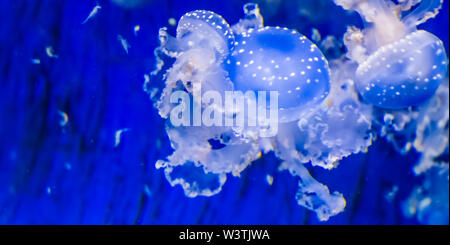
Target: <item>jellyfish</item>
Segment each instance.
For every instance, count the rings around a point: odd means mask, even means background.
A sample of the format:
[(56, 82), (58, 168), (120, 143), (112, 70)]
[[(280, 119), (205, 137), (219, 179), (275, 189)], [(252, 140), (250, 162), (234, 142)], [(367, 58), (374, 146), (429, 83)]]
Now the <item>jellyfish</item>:
[[(254, 161), (272, 150), (283, 163), (280, 168), (299, 178), (299, 190), (295, 197), (299, 205), (303, 206), (315, 212), (320, 220), (326, 220), (342, 211), (345, 206), (345, 200), (341, 193), (330, 191), (327, 186), (315, 180), (309, 173), (304, 164), (314, 159), (315, 165), (331, 168), (335, 161), (345, 156), (349, 151), (336, 150), (324, 158), (320, 151), (329, 151), (333, 143), (318, 144), (309, 142), (316, 135), (307, 133), (299, 125), (299, 119), (304, 116), (305, 120), (323, 116), (327, 126), (341, 120), (345, 113), (336, 119), (327, 119), (325, 115), (327, 108), (323, 103), (327, 97), (330, 89), (330, 69), (327, 61), (317, 46), (297, 31), (279, 27), (264, 27), (262, 17), (256, 4), (251, 3), (244, 5), (245, 17), (231, 27), (223, 17), (210, 11), (198, 10), (187, 13), (180, 18), (176, 31), (176, 37), (171, 36), (164, 27), (159, 32), (160, 45), (155, 51), (157, 62), (157, 68), (146, 81), (144, 88), (156, 100), (155, 105), (161, 117), (168, 119), (175, 106), (170, 99), (176, 91), (186, 91), (190, 95), (184, 99), (193, 98), (189, 107), (199, 106), (202, 112), (210, 106), (209, 102), (196, 99), (196, 95), (201, 95), (212, 89), (222, 95), (229, 91), (277, 91), (280, 95), (280, 116), (279, 120), (280, 132), (276, 136), (262, 137), (255, 133), (255, 129), (261, 126), (240, 128), (232, 126), (206, 126), (202, 124), (175, 126), (167, 119), (165, 128), (174, 152), (166, 158), (158, 161), (155, 167), (163, 169), (167, 180), (173, 185), (181, 185), (187, 197), (210, 196), (219, 193), (226, 180), (228, 174), (238, 176)], [(154, 90), (150, 85), (153, 80), (163, 81), (157, 89), (161, 89), (161, 93), (155, 97)], [(336, 101), (333, 108), (350, 112)], [(352, 147), (346, 142), (343, 147), (357, 151), (360, 147)], [(301, 148), (311, 147), (311, 154), (307, 154)], [(356, 120), (359, 125), (366, 127), (365, 120)], [(226, 109), (216, 112), (229, 116)], [(334, 136), (322, 131), (324, 138)], [(355, 97), (348, 89), (348, 96), (342, 98)], [(357, 109), (354, 116), (360, 117)], [(360, 145), (360, 140), (353, 144)]]
[(287, 122), (299, 119), (302, 115), (302, 111), (321, 103), (329, 92), (329, 72), (328, 62), (316, 45), (295, 30), (284, 28), (267, 26), (263, 28), (249, 30), (237, 35), (234, 52), (227, 61), (229, 74), (236, 90), (273, 91), (279, 91), (279, 122)]
[[(223, 62), (230, 55), (234, 48), (235, 37), (229, 24), (219, 15), (213, 12), (204, 10), (195, 10), (187, 13), (181, 17), (178, 23), (175, 37), (168, 34), (166, 28), (161, 28), (159, 34), (161, 46), (154, 51), (157, 57), (157, 70), (152, 75), (151, 80), (163, 73), (161, 77), (164, 83), (161, 87), (162, 91), (159, 96), (154, 97), (158, 99), (155, 105), (161, 117), (168, 118), (175, 105), (169, 101), (175, 91), (186, 91), (191, 95), (198, 94), (202, 95), (206, 91), (215, 91), (222, 95), (227, 91), (233, 91), (233, 84), (223, 68)], [(199, 196), (210, 196), (219, 193), (222, 186), (226, 181), (226, 174), (230, 173), (237, 176), (253, 161), (261, 155), (257, 144), (237, 136), (231, 127), (209, 127), (193, 122), (194, 126), (173, 126), (168, 119), (166, 125), (166, 131), (174, 151), (170, 156), (157, 162), (156, 167), (163, 168), (167, 179), (172, 185), (181, 185), (185, 192), (186, 196), (192, 197)], [(192, 104), (197, 105), (203, 111), (207, 105), (194, 97)], [(150, 94), (154, 89), (145, 87)], [(152, 82), (147, 80), (146, 84)], [(200, 89), (196, 86), (201, 85)]]
[[(448, 148), (448, 61), (442, 42), (431, 33), (421, 30), (417, 30), (416, 26), (437, 15), (443, 1), (437, 0), (411, 1), (399, 1), (395, 4), (390, 1), (373, 0), (369, 1), (335, 0), (335, 3), (348, 10), (355, 10), (362, 16), (366, 28), (362, 31), (355, 27), (349, 27), (344, 36), (344, 42), (348, 50), (346, 56), (357, 64), (354, 77), (356, 89), (362, 98), (363, 102), (374, 105), (373, 126), (378, 135), (387, 139), (399, 153), (404, 154), (413, 149), (421, 153), (420, 160), (412, 171), (417, 175), (423, 174), (438, 163), (434, 160), (439, 158)], [(410, 11), (414, 5), (414, 10)]]
[[(447, 70), (447, 57), (441, 40), (427, 31), (417, 30), (416, 26), (435, 16), (443, 2), (439, 0), (409, 1), (400, 1), (397, 5), (390, 1), (378, 0), (367, 1), (344, 0), (335, 0), (335, 3), (348, 10), (356, 10), (362, 17), (366, 27), (363, 31), (351, 26), (344, 37), (346, 46), (349, 50), (347, 56), (359, 64), (355, 74), (357, 89), (365, 102), (381, 108), (392, 109), (399, 109), (419, 105), (432, 97), (445, 77)], [(409, 11), (413, 5), (421, 2), (413, 11)]]

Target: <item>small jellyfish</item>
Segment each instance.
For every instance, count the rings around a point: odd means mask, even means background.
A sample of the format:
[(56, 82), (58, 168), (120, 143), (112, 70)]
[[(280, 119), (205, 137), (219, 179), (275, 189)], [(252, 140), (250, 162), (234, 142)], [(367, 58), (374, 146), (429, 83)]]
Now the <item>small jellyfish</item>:
[(447, 57), (441, 40), (429, 32), (415, 29), (417, 25), (436, 15), (442, 4), (441, 0), (424, 0), (412, 11), (402, 17), (402, 13), (409, 10), (412, 6), (421, 1), (400, 1), (397, 5), (390, 1), (374, 0), (357, 1), (353, 0), (346, 1), (342, 0), (334, 0), (345, 9), (355, 10), (363, 17), (366, 27), (362, 32), (354, 27), (348, 29), (344, 39), (349, 52), (347, 56), (360, 64), (355, 72), (357, 89), (364, 101), (382, 108), (397, 109), (418, 105), (429, 99), (433, 95), (444, 78), (447, 70)]
[(267, 91), (279, 91), (279, 122), (287, 122), (299, 119), (303, 110), (324, 100), (329, 91), (329, 84), (330, 72), (327, 61), (316, 45), (295, 30), (277, 27), (266, 27), (258, 29), (251, 29), (237, 36), (234, 52), (227, 62), (227, 68), (236, 90)]

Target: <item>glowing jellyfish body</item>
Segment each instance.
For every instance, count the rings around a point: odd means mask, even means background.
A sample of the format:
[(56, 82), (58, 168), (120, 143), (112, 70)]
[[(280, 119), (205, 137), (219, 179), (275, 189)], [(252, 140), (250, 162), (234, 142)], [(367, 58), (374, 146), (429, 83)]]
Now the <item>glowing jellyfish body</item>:
[(385, 46), (381, 48), (373, 54), (363, 63), (358, 68), (356, 72), (356, 77), (358, 81), (358, 91), (363, 96), (364, 100), (379, 107), (388, 108), (402, 108), (420, 104), (433, 96), (440, 83), (444, 79), (447, 67), (446, 62), (447, 58), (441, 42), (436, 36), (424, 31), (417, 31), (396, 42)]
[(237, 36), (234, 52), (227, 62), (231, 80), (232, 80), (236, 90), (269, 91), (277, 91), (279, 95), (280, 122), (286, 122), (296, 120), (301, 116), (301, 112), (312, 105), (320, 103), (327, 95), (329, 91), (329, 68), (326, 59), (316, 45), (295, 30), (290, 30), (286, 28), (272, 27), (266, 27), (257, 30), (252, 29)]
[(364, 101), (382, 108), (393, 109), (399, 109), (420, 104), (432, 97), (445, 77), (447, 68), (447, 59), (442, 42), (429, 32), (415, 30), (417, 25), (436, 15), (442, 3), (438, 0), (424, 0), (413, 11), (402, 18), (400, 13), (409, 9), (420, 1), (411, 2), (406, 1), (396, 5), (389, 1), (371, 0), (373, 1), (340, 0), (334, 1), (346, 9), (356, 10), (369, 25), (361, 32), (355, 28), (350, 28), (347, 33), (346, 44), (350, 54), (350, 58), (355, 59), (359, 64), (355, 74), (357, 89)]
[(205, 48), (212, 47), (217, 51), (217, 56), (218, 60), (222, 59), (228, 55), (233, 50), (235, 37), (228, 23), (219, 15), (213, 12), (204, 10), (197, 10), (185, 14), (180, 20), (177, 27), (177, 39), (181, 40), (189, 46), (186, 48), (201, 47)]

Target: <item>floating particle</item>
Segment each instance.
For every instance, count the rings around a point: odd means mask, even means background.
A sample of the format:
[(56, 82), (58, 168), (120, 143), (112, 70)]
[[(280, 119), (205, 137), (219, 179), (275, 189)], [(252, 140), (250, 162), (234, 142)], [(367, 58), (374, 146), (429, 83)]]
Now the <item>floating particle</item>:
[(133, 31), (134, 31), (134, 35), (137, 36), (137, 35), (140, 30), (140, 25), (135, 25)]
[(272, 185), (273, 183), (273, 176), (272, 176), (268, 174), (267, 176), (266, 174), (266, 180), (268, 184), (268, 185)]
[(70, 163), (68, 162), (66, 162), (65, 165), (66, 170), (68, 170), (68, 171), (72, 169), (72, 167)]
[(174, 26), (176, 25), (176, 20), (173, 18), (169, 18), (168, 21), (169, 25)]
[(31, 62), (34, 64), (40, 64), (41, 63), (40, 59), (34, 58), (30, 60), (32, 61)]
[(321, 40), (321, 35), (319, 31), (317, 30), (319, 29), (313, 28), (311, 30), (312, 34), (311, 35), (311, 40), (317, 43), (318, 42)]
[(130, 46), (127, 41), (128, 40), (124, 39), (121, 35), (118, 35), (117, 38), (120, 42), (123, 48), (128, 55), (128, 50), (130, 47)]
[(116, 147), (120, 144), (122, 135), (122, 133), (129, 131), (129, 129), (127, 128), (122, 128), (124, 129), (120, 129), (115, 132), (115, 143), (114, 147)]
[(158, 139), (156, 139), (156, 147), (157, 149), (161, 149), (161, 145), (162, 145), (161, 141), (158, 137)]
[(69, 117), (68, 117), (67, 113), (64, 112), (60, 110), (58, 110), (58, 112), (61, 117), (61, 119), (59, 123), (61, 127), (62, 127), (66, 126), (69, 121)]
[(394, 199), (399, 189), (398, 186), (394, 185), (391, 190), (387, 193), (386, 192), (385, 198), (386, 198), (388, 202), (392, 202)]
[(88, 16), (82, 23), (82, 24), (86, 24), (85, 23), (96, 15), (97, 15), (97, 14), (101, 8), (101, 6), (97, 4), (92, 10)]
[(54, 53), (54, 51), (53, 47), (49, 46), (48, 45), (45, 49), (47, 56), (51, 58), (58, 58), (59, 56)]
[(149, 2), (151, 1), (149, 0), (110, 0), (115, 4), (124, 8), (133, 9), (131, 8), (136, 8), (140, 7)]
[(152, 193), (148, 185), (144, 185), (144, 191), (147, 196), (151, 196), (152, 194)]

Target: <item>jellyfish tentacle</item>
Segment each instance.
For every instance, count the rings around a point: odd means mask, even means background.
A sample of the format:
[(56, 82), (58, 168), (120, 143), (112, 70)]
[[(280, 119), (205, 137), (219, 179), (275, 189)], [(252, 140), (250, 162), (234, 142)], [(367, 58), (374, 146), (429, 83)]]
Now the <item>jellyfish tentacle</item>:
[(160, 50), (165, 54), (171, 57), (176, 57), (180, 54), (179, 53), (186, 49), (182, 43), (182, 42), (177, 41), (179, 40), (174, 37), (170, 36), (167, 32), (167, 27), (164, 27), (159, 29), (159, 34), (158, 34), (160, 45)]
[(250, 29), (258, 29), (263, 27), (263, 19), (260, 13), (259, 6), (255, 3), (248, 3), (243, 6), (245, 16), (246, 17), (240, 20), (239, 21), (239, 22), (232, 26), (232, 28), (235, 34), (241, 34), (246, 31)]
[(442, 6), (443, 2), (443, 0), (424, 0), (419, 3), (419, 5), (413, 11), (404, 17), (403, 16), (402, 22), (404, 22), (406, 26), (412, 28), (427, 21), (428, 19), (433, 18), (437, 15)]
[(346, 201), (341, 193), (337, 192), (330, 193), (329, 188), (312, 177), (306, 167), (302, 164), (294, 160), (284, 162), (280, 167), (280, 171), (286, 169), (293, 175), (299, 177), (299, 188), (296, 194), (296, 199), (298, 204), (316, 213), (317, 217), (320, 221), (327, 221), (331, 217), (343, 211), (346, 205)]

